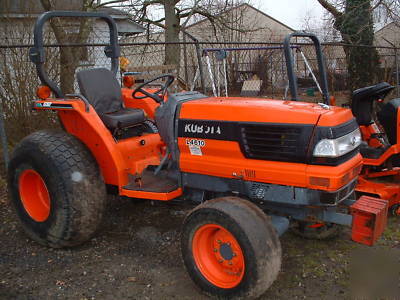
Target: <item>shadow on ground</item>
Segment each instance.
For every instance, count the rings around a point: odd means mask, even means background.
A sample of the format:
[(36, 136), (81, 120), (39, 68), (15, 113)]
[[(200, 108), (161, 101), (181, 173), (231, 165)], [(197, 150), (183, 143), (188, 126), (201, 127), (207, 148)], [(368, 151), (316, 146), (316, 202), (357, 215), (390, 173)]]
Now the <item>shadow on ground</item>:
[[(136, 202), (124, 199), (110, 199), (106, 216), (102, 228), (97, 236), (82, 246), (73, 249), (57, 250), (43, 247), (28, 239), (21, 230), (8, 204), (3, 186), (0, 191), (0, 298), (37, 299), (53, 298), (94, 299), (204, 299), (187, 276), (181, 262), (179, 247), (179, 234), (182, 221), (186, 213), (191, 207), (168, 203)], [(341, 299), (350, 297), (350, 274), (349, 269), (350, 257), (354, 251), (368, 248), (349, 241), (348, 232), (344, 232), (339, 238), (329, 241), (318, 241), (304, 240), (287, 232), (282, 238), (283, 262), (282, 270), (277, 280), (265, 295), (260, 299)], [(400, 257), (400, 223), (398, 219), (391, 218), (388, 229), (376, 249), (397, 251), (397, 257)]]

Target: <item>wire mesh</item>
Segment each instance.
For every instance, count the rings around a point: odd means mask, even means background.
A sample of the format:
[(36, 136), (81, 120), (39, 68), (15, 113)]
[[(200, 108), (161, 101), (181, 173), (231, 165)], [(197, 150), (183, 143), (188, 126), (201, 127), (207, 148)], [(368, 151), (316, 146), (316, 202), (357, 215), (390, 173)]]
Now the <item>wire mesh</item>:
[[(178, 83), (175, 87), (175, 91), (194, 90), (210, 95), (225, 96), (255, 95), (267, 98), (284, 99), (287, 86), (286, 65), (281, 43), (197, 43), (198, 51), (194, 42), (166, 44), (161, 42), (155, 43), (121, 43), (121, 55), (126, 62), (121, 63), (122, 71), (140, 71), (141, 75), (137, 75), (138, 83), (164, 73), (172, 73), (178, 77)], [(12, 147), (26, 135), (38, 129), (59, 127), (58, 118), (53, 112), (33, 112), (31, 108), (32, 101), (35, 97), (35, 90), (40, 83), (36, 73), (35, 65), (30, 62), (28, 54), (29, 47), (32, 42), (32, 34), (15, 37), (9, 36), (0, 46), (0, 102), (2, 106), (0, 113), (4, 123), (0, 122), (0, 134), (3, 142), (0, 150), (4, 156), (8, 147)], [(107, 33), (97, 30), (95, 35), (89, 36), (85, 43), (69, 45), (55, 45), (46, 47), (46, 69), (50, 77), (64, 89), (72, 89), (74, 93), (80, 91), (75, 79), (78, 71), (87, 68), (110, 67), (110, 61), (104, 54), (104, 44), (108, 39)], [(328, 75), (329, 92), (336, 97), (340, 105), (348, 102), (349, 96), (347, 83), (348, 79), (345, 46), (338, 44), (326, 44), (323, 48)], [(301, 43), (300, 48), (310, 65), (309, 70), (298, 50), (294, 50), (295, 62), (295, 70), (298, 80), (300, 96), (302, 100), (318, 102), (321, 97), (310, 73), (310, 69), (318, 77), (317, 62), (313, 46)], [(380, 68), (376, 81), (387, 81), (398, 88), (390, 97), (399, 96), (399, 71), (396, 48), (377, 48), (380, 57)], [(166, 54), (166, 49), (177, 57), (177, 64), (168, 64)], [(5, 144), (2, 132), (6, 132), (8, 138)], [(202, 78), (201, 79), (198, 61), (201, 61)], [(54, 37), (48, 36), (48, 43)], [(204, 49), (215, 49), (208, 52)]]

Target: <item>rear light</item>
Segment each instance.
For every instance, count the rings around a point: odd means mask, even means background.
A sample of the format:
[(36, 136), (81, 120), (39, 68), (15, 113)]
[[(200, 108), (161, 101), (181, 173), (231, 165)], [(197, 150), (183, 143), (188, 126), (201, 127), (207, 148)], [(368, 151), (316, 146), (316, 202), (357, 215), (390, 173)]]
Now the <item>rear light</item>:
[(51, 89), (47, 86), (39, 86), (37, 89), (36, 93), (37, 97), (43, 100), (49, 98), (51, 95)]
[(124, 76), (123, 77), (123, 84), (126, 88), (130, 88), (135, 84), (135, 80), (134, 76), (130, 75), (126, 75)]

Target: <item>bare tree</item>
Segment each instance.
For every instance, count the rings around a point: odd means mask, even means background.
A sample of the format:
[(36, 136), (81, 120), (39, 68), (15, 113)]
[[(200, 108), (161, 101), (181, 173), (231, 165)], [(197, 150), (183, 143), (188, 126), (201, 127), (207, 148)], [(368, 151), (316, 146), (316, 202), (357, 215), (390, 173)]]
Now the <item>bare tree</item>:
[[(78, 22), (74, 21), (56, 18), (50, 20), (50, 24), (53, 32), (58, 43), (62, 45), (73, 43), (77, 44), (86, 42), (89, 36), (91, 29), (91, 20), (88, 18), (81, 18)], [(79, 64), (79, 59), (82, 55), (82, 53), (85, 49), (81, 47), (60, 47), (60, 88), (65, 93), (72, 93), (74, 89), (75, 72)], [(75, 1), (75, 5), (74, 9), (82, 11), (92, 10), (95, 5), (94, 0), (83, 0), (81, 1)], [(57, 7), (57, 1), (45, 0), (39, 0), (46, 11), (55, 10)]]
[[(378, 52), (372, 47), (374, 42), (374, 16), (382, 18), (393, 19), (397, 18), (398, 6), (398, 1), (394, 0), (316, 0), (334, 17), (334, 27), (340, 32), (343, 42), (352, 46), (344, 48), (348, 67), (349, 79), (349, 89), (355, 89), (373, 83), (379, 74)], [(368, 47), (354, 47), (354, 46), (364, 45)]]
[[(55, 127), (58, 123), (56, 118), (51, 113), (43, 112), (39, 114), (32, 112), (32, 101), (36, 89), (39, 84), (39, 80), (31, 62), (29, 61), (27, 48), (15, 47), (12, 45), (21, 44), (28, 44), (32, 43), (33, 39), (32, 27), (34, 23), (34, 18), (27, 13), (25, 18), (11, 18), (9, 12), (10, 6), (8, 1), (2, 8), (2, 12), (0, 15), (0, 36), (4, 46), (11, 45), (0, 50), (0, 104), (4, 113), (9, 145), (13, 145), (23, 137), (35, 130), (39, 128)], [(46, 54), (46, 61), (45, 66), (49, 71), (51, 76), (57, 77), (59, 73), (57, 49), (51, 47)], [(48, 34), (44, 35), (45, 43), (48, 43), (51, 38)], [(28, 4), (24, 9), (29, 12), (33, 7)]]
[(236, 27), (229, 28), (231, 23), (226, 21), (223, 17), (223, 13), (227, 11), (231, 8), (242, 3), (247, 3), (247, 0), (219, 0), (215, 1), (211, 0), (135, 0), (103, 2), (107, 6), (115, 5), (120, 8), (123, 7), (128, 10), (135, 20), (141, 23), (147, 24), (149, 28), (156, 28), (164, 30), (164, 39), (167, 44), (165, 48), (165, 64), (179, 65), (180, 61), (180, 46), (172, 44), (180, 41), (180, 33), (188, 25), (197, 20), (207, 18), (211, 23), (215, 31), (221, 26), (238, 31), (243, 30)]

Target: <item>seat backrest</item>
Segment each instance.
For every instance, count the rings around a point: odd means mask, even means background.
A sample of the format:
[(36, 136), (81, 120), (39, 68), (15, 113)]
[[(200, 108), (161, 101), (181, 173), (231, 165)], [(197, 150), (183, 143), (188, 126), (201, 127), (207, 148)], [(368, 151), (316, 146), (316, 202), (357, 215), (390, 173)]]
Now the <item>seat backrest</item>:
[(102, 114), (114, 112), (121, 110), (123, 107), (121, 88), (114, 74), (110, 70), (103, 68), (97, 68), (93, 69), (88, 69), (77, 72), (77, 79), (81, 94), (86, 97), (97, 113)]
[(373, 122), (373, 102), (380, 99), (384, 99), (390, 91), (395, 88), (386, 82), (382, 82), (375, 85), (362, 88), (355, 90), (352, 95), (352, 110), (353, 114), (356, 118), (359, 125), (363, 125), (368, 126)]
[(378, 120), (379, 122), (383, 127), (390, 143), (392, 145), (398, 144), (397, 143), (397, 121), (398, 111), (400, 108), (400, 99), (392, 99), (383, 106), (381, 110), (377, 113)]

